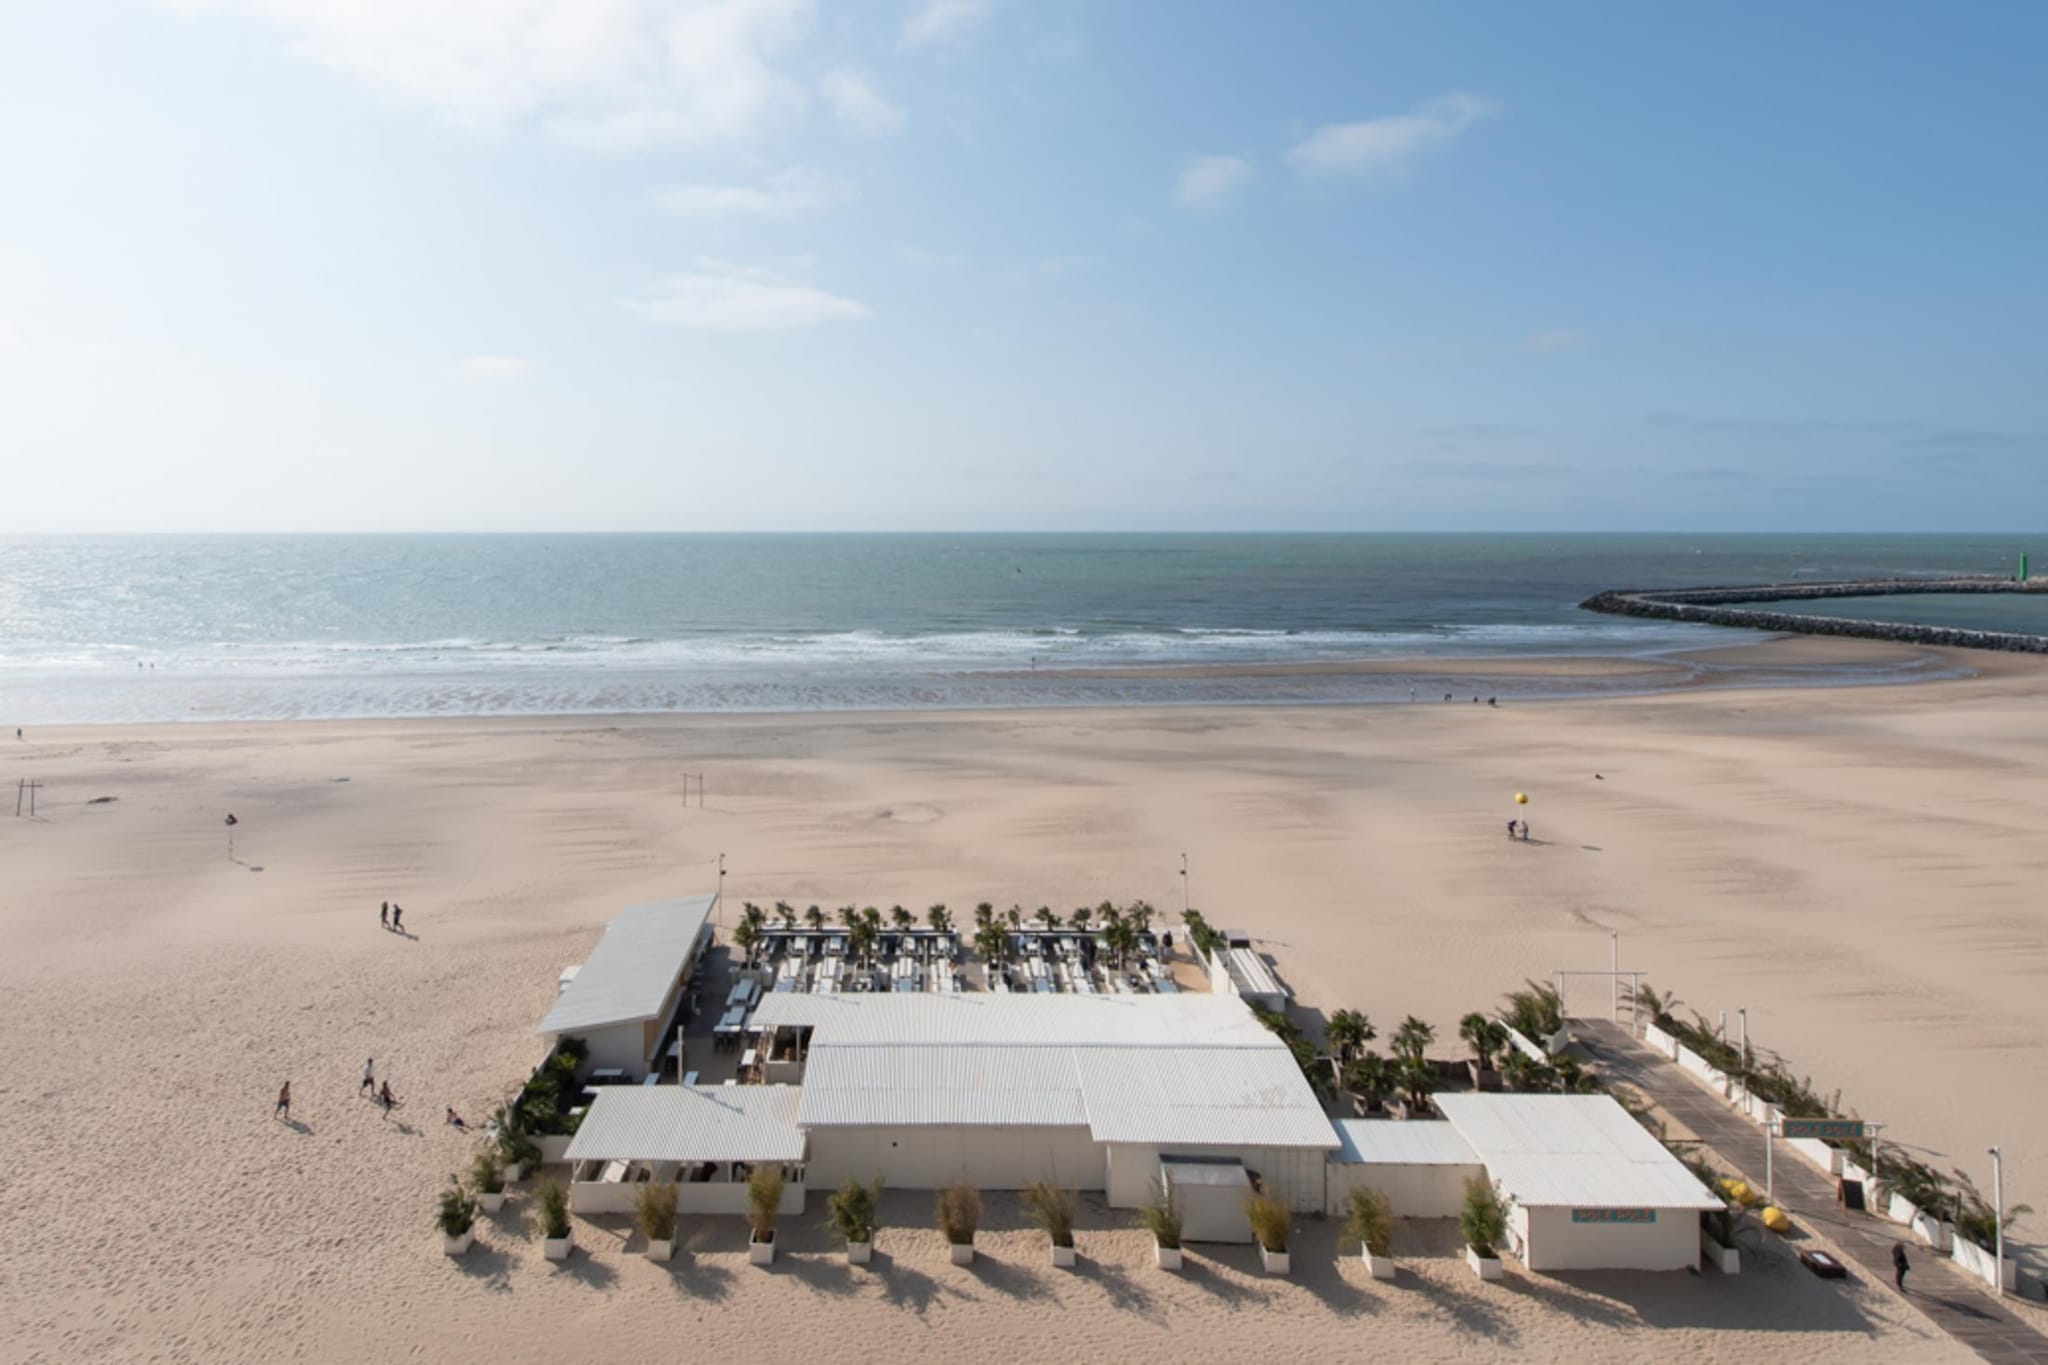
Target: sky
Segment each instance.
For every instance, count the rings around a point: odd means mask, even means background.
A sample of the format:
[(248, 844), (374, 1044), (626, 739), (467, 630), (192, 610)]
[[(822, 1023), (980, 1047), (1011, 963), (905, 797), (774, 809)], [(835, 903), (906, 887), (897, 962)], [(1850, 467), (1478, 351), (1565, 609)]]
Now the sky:
[(2048, 8), (2035, 3), (1271, 5), (1155, 0), (10, 0), (0, 18), (0, 532), (308, 530), (2023, 530), (2040, 528), (2048, 481), (2048, 85)]

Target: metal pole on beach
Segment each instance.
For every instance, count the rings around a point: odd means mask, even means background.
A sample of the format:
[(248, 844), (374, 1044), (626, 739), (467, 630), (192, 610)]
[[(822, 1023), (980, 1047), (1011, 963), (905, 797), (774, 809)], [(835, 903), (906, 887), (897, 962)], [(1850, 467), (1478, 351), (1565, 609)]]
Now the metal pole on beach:
[(716, 900), (718, 913), (718, 923), (722, 928), (723, 920), (723, 890), (726, 873), (725, 866), (725, 855), (722, 851), (718, 856), (718, 879)]
[(1619, 931), (1614, 929), (1611, 933), (1612, 952), (1611, 959), (1611, 1021), (1618, 1023), (1619, 1011)]
[(1746, 1017), (1747, 1013), (1746, 1007), (1738, 1007), (1738, 1014), (1740, 1033), (1739, 1062), (1744, 1103), (1746, 1109), (1750, 1098), (1750, 1089), (1747, 1078), (1748, 1063)]
[(1190, 902), (1189, 877), (1189, 869), (1188, 856), (1186, 852), (1181, 852), (1181, 866), (1180, 875), (1182, 879), (1183, 899), (1183, 920), (1185, 921)]
[(2004, 1204), (2002, 1190), (2002, 1155), (2000, 1147), (1994, 1145), (1987, 1150), (1993, 1161), (1994, 1173), (1995, 1249), (1994, 1286), (1995, 1293), (2002, 1298), (2004, 1294)]

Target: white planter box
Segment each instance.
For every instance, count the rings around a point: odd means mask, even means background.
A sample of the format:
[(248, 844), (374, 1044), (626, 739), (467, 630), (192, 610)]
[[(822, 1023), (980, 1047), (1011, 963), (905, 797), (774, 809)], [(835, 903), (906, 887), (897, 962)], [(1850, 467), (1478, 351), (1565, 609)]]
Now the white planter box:
[(1367, 1249), (1361, 1249), (1361, 1258), (1370, 1276), (1378, 1280), (1394, 1280), (1396, 1273), (1395, 1264), (1392, 1255), (1377, 1257)]
[(951, 1264), (958, 1266), (964, 1266), (969, 1265), (973, 1262), (975, 1253), (974, 1244), (970, 1242), (965, 1244), (949, 1244), (949, 1253)]
[(443, 1241), (444, 1254), (452, 1257), (462, 1255), (469, 1250), (473, 1242), (474, 1234), (470, 1231), (457, 1236), (448, 1236), (444, 1234)]
[(479, 1207), (486, 1212), (497, 1212), (501, 1210), (507, 1197), (503, 1191), (493, 1192), (479, 1192), (476, 1197)]
[(775, 1243), (772, 1232), (766, 1241), (750, 1236), (748, 1252), (750, 1263), (759, 1266), (766, 1266), (772, 1263), (775, 1257)]
[(567, 1134), (541, 1135), (536, 1141), (542, 1163), (560, 1163), (565, 1160), (568, 1147), (573, 1140), (573, 1135)]
[(544, 1257), (548, 1260), (558, 1262), (568, 1260), (573, 1246), (573, 1236), (558, 1238), (543, 1238)]
[(1071, 1268), (1076, 1264), (1076, 1256), (1077, 1248), (1072, 1245), (1063, 1246), (1056, 1244), (1050, 1246), (1051, 1258), (1051, 1263), (1054, 1267)]
[(1688, 1048), (1680, 1046), (1677, 1058), (1679, 1066), (1725, 1100), (1729, 1094), (1729, 1080), (1726, 1074), (1714, 1067), (1698, 1054)]
[(1183, 1263), (1183, 1250), (1179, 1247), (1168, 1247), (1155, 1241), (1155, 1261), (1158, 1268), (1170, 1270), (1181, 1270)]
[(520, 1182), (524, 1175), (524, 1168), (522, 1164), (516, 1163), (506, 1163), (503, 1168), (503, 1178), (508, 1184)]
[(865, 1242), (847, 1242), (846, 1247), (847, 1260), (849, 1264), (869, 1264), (872, 1258), (873, 1246), (871, 1241)]
[(1920, 1212), (1917, 1207), (1899, 1195), (1891, 1194), (1885, 1207), (1885, 1215), (1890, 1221), (1911, 1225), (1919, 1218)]
[(1781, 1139), (1784, 1146), (1818, 1169), (1831, 1176), (1839, 1176), (1842, 1172), (1842, 1150), (1817, 1139), (1803, 1138)]
[(2009, 1257), (2001, 1264), (1997, 1264), (1993, 1253), (1984, 1250), (1965, 1238), (1959, 1236), (1954, 1239), (1951, 1250), (1951, 1257), (1958, 1266), (1978, 1278), (1989, 1287), (2001, 1282), (2007, 1291), (2016, 1291), (2018, 1283), (2018, 1264)]
[(1645, 1025), (1644, 1036), (1646, 1043), (1670, 1060), (1675, 1060), (1679, 1045), (1676, 1039), (1662, 1030), (1654, 1023)]
[(1497, 1257), (1486, 1257), (1480, 1255), (1468, 1245), (1465, 1249), (1465, 1258), (1469, 1266), (1482, 1281), (1497, 1281), (1503, 1278), (1502, 1261)]
[(1948, 1248), (1948, 1239), (1951, 1229), (1949, 1225), (1921, 1211), (1911, 1222), (1912, 1231), (1920, 1241), (1938, 1252), (1946, 1252)]
[(1719, 1243), (1703, 1228), (1700, 1234), (1701, 1251), (1708, 1263), (1726, 1275), (1737, 1275), (1740, 1270), (1740, 1259), (1738, 1249)]
[(1290, 1273), (1290, 1254), (1286, 1251), (1270, 1251), (1261, 1244), (1258, 1248), (1263, 1272), (1268, 1275), (1284, 1276)]
[(650, 1240), (647, 1245), (646, 1255), (649, 1260), (658, 1263), (672, 1262), (675, 1246), (673, 1239), (665, 1240)]

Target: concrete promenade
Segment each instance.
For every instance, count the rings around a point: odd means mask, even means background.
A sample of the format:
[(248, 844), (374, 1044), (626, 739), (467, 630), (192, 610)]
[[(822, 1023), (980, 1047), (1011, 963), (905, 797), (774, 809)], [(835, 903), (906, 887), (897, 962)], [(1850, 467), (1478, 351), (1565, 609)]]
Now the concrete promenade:
[[(2048, 1364), (2048, 1339), (2009, 1310), (1989, 1290), (1938, 1253), (1914, 1240), (1907, 1228), (1865, 1213), (1850, 1213), (1838, 1207), (1833, 1180), (1780, 1145), (1774, 1164), (1775, 1201), (1799, 1224), (1807, 1225), (1836, 1245), (1851, 1262), (1851, 1270), (1884, 1285), (1892, 1280), (1891, 1247), (1902, 1239), (1909, 1247), (1908, 1301), (1948, 1335), (1998, 1365)], [(1573, 1035), (1591, 1048), (1611, 1080), (1633, 1087), (1690, 1130), (1756, 1189), (1765, 1188), (1765, 1132), (1669, 1061), (1633, 1037), (1625, 1027), (1605, 1020), (1573, 1019), (1570, 1026)]]

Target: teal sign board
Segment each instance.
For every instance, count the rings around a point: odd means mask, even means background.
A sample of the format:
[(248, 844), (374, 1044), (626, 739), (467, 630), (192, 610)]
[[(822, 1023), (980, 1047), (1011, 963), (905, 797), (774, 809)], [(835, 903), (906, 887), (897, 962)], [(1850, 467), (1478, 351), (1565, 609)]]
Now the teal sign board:
[(1574, 1208), (1572, 1212), (1572, 1222), (1576, 1224), (1654, 1224), (1657, 1220), (1657, 1210), (1653, 1208)]
[(1866, 1137), (1865, 1124), (1859, 1120), (1800, 1118), (1786, 1117), (1780, 1121), (1780, 1133), (1782, 1137), (1829, 1140), (1858, 1140)]

